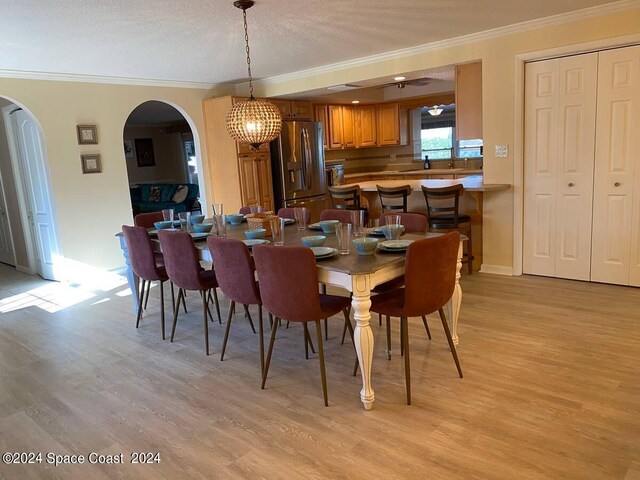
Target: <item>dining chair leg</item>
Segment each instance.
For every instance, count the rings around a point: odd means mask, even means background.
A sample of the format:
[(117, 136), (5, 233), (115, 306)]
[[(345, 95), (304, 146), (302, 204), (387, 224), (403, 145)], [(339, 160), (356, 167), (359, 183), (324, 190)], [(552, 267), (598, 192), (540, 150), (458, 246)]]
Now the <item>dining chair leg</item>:
[(402, 337), (404, 330), (405, 324), (401, 320), (400, 325), (400, 331), (401, 339), (400, 343), (401, 349), (400, 353), (402, 357), (404, 354), (404, 344), (402, 341)]
[(270, 328), (273, 329), (273, 325), (274, 321), (273, 316), (270, 312), (269, 315)]
[(179, 309), (180, 307), (180, 302), (183, 296), (183, 291), (180, 287), (178, 290), (178, 295), (176, 304), (174, 310), (173, 322), (171, 336), (170, 341), (173, 342), (174, 340), (174, 336), (176, 328), (177, 321)]
[[(323, 343), (322, 336), (321, 325), (319, 320), (315, 321), (318, 345), (318, 348), (322, 385), (324, 402), (325, 406), (328, 406), (328, 397), (326, 375), (325, 364), (324, 360)], [(307, 326), (305, 321), (305, 327)]]
[(264, 389), (267, 377), (271, 359), (273, 347), (275, 339), (278, 326), (278, 318), (276, 317), (271, 333), (270, 342), (266, 359), (265, 364), (262, 380), (261, 389)]
[(213, 317), (209, 308), (208, 293), (208, 292), (203, 293), (205, 294), (201, 293), (201, 297), (204, 303), (204, 307), (210, 321), (213, 322)]
[[(188, 314), (186, 303), (186, 293), (183, 289), (182, 291), (182, 302), (185, 315), (187, 312)], [(179, 301), (178, 302), (179, 304)]]
[(204, 323), (204, 327), (205, 345), (206, 355), (209, 355), (209, 345), (208, 322), (208, 314), (210, 314), (207, 303), (207, 291), (201, 291), (202, 295), (203, 317)]
[(388, 360), (391, 360), (391, 356), (392, 352), (391, 347), (391, 331), (390, 320), (390, 316), (386, 315), (386, 326), (387, 348), (387, 354)]
[(309, 334), (306, 322), (302, 325), (304, 326), (303, 330), (304, 339), (305, 357), (308, 361), (309, 355), (309, 351), (308, 347), (309, 343)]
[(175, 296), (174, 285), (172, 281), (170, 280), (169, 280), (171, 292), (172, 306), (172, 312), (175, 308), (176, 303), (175, 300)]
[[(308, 331), (308, 327), (307, 330), (306, 334), (309, 344), (311, 351), (311, 352), (315, 354), (316, 352), (314, 345), (312, 341), (312, 338)], [(307, 325), (305, 322), (303, 325)]]
[(473, 273), (473, 259), (474, 261), (472, 246), (472, 239), (471, 230), (470, 228), (467, 234), (468, 241), (467, 242), (467, 254), (468, 264), (467, 264), (469, 276)]
[(138, 299), (138, 307), (136, 323), (136, 328), (139, 328), (139, 325), (142, 314), (143, 304), (143, 298), (145, 289), (145, 285), (146, 281), (142, 279), (142, 285), (141, 283)]
[(219, 320), (219, 324), (222, 324), (221, 319), (220, 309), (218, 296), (217, 293), (217, 288), (214, 288), (213, 291), (213, 296), (215, 301), (215, 305), (218, 319)]
[(343, 326), (342, 336), (341, 341), (341, 346), (342, 344), (343, 346), (346, 335), (347, 329), (347, 323), (346, 320)]
[(161, 281), (159, 282), (160, 286), (160, 297), (161, 317), (162, 339), (165, 340), (165, 318), (164, 297), (164, 282)]
[(225, 331), (224, 335), (222, 348), (220, 360), (223, 361), (229, 334), (230, 330), (230, 328), (233, 316), (233, 305), (234, 307), (235, 303), (233, 300), (229, 309)]
[(382, 316), (379, 312), (378, 316), (379, 314), (379, 326), (382, 326)]
[(252, 318), (249, 311), (248, 305), (244, 305), (245, 315), (249, 322), (252, 330), (255, 335), (256, 333), (256, 331), (253, 323)]
[(147, 308), (150, 291), (151, 286), (151, 282), (149, 281), (147, 281), (147, 289), (144, 304), (144, 310), (148, 309)]
[(288, 320), (286, 323), (285, 329), (288, 329), (290, 325), (290, 323)]
[(424, 316), (423, 314), (422, 318), (425, 329), (429, 339), (431, 340), (432, 338), (429, 327), (427, 321), (425, 314)]
[(264, 372), (264, 337), (263, 316), (262, 305), (258, 305), (259, 313), (258, 319), (259, 325), (259, 341), (260, 343), (259, 348), (260, 358), (261, 376)]
[(325, 335), (325, 340), (328, 340), (328, 318), (326, 318), (324, 319)]
[(404, 346), (405, 374), (407, 404), (411, 406), (411, 390), (410, 367), (409, 342), (408, 341), (408, 324), (407, 317), (401, 317), (401, 325), (403, 325), (402, 332), (402, 342)]
[(454, 343), (453, 342), (449, 328), (447, 322), (443, 309), (442, 308), (438, 310), (442, 323), (450, 348), (455, 363), (459, 374), (459, 378), (463, 378), (463, 374), (461, 368)]

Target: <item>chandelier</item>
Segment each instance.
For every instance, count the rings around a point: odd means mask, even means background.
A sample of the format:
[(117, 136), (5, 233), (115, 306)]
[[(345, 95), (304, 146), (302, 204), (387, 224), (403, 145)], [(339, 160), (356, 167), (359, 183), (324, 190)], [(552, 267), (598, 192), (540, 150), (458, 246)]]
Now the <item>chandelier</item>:
[(431, 109), (427, 110), (429, 114), (433, 116), (437, 116), (441, 114), (443, 111), (443, 109), (436, 105), (437, 106), (433, 106)]
[(227, 114), (226, 123), (227, 129), (231, 137), (241, 143), (250, 144), (255, 150), (262, 144), (275, 139), (280, 133), (282, 125), (282, 117), (278, 108), (266, 100), (256, 99), (253, 95), (253, 91), (246, 11), (254, 5), (254, 0), (236, 0), (233, 5), (243, 11), (243, 15), (249, 84), (249, 98), (233, 105)]

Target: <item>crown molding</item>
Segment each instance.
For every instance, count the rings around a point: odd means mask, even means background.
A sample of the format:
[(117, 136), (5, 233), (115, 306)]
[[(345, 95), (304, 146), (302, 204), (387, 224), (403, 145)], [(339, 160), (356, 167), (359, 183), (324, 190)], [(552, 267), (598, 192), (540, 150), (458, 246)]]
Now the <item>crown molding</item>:
[[(615, 2), (596, 6), (542, 18), (527, 21), (470, 34), (412, 47), (391, 51), (351, 60), (266, 78), (253, 81), (254, 85), (259, 86), (275, 85), (281, 83), (334, 72), (350, 68), (369, 65), (377, 63), (436, 51), (502, 37), (509, 35), (572, 22), (616, 13), (640, 7), (640, 0), (622, 0)], [(236, 84), (236, 90), (241, 90), (248, 86), (248, 82)]]
[(201, 82), (192, 82), (173, 80), (165, 80), (123, 77), (74, 74), (70, 74), (46, 72), (0, 69), (0, 78), (8, 78), (51, 81), (72, 82), (105, 84), (118, 85), (127, 85), (153, 87), (182, 88), (210, 90), (223, 86), (224, 85)]

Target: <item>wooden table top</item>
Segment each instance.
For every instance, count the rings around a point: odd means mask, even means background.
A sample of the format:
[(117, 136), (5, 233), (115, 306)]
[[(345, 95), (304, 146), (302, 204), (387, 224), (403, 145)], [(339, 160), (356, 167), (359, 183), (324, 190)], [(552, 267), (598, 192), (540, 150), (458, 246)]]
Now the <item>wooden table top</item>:
[(348, 187), (352, 185), (359, 185), (363, 192), (370, 192), (377, 191), (377, 185), (388, 187), (399, 187), (405, 185), (410, 185), (413, 191), (421, 191), (421, 186), (435, 188), (449, 186), (457, 184), (462, 184), (466, 191), (475, 192), (481, 192), (507, 190), (512, 186), (508, 184), (483, 184), (483, 175), (474, 175), (456, 179), (415, 179), (367, 181), (344, 185), (340, 187)]

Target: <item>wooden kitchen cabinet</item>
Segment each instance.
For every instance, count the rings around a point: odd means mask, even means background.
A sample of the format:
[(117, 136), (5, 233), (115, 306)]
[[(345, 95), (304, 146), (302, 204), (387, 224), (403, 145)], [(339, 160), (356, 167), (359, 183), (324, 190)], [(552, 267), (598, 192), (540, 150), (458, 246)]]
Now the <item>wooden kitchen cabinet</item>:
[(328, 130), (329, 140), (328, 144), (330, 149), (339, 149), (343, 148), (343, 131), (342, 127), (343, 123), (343, 115), (342, 106), (338, 105), (330, 105), (327, 107), (328, 113)]
[(328, 149), (330, 144), (329, 133), (328, 105), (316, 104), (314, 107), (314, 120), (323, 123), (323, 143), (324, 149)]
[(366, 105), (364, 106), (359, 106), (355, 108), (356, 128), (356, 147), (373, 147), (377, 146), (377, 107), (374, 105)]
[(206, 177), (202, 177), (201, 189), (213, 193), (213, 198), (207, 198), (208, 203), (223, 203), (227, 212), (238, 212), (242, 206), (258, 203), (262, 204), (266, 210), (273, 210), (273, 188), (271, 178), (269, 144), (263, 144), (256, 153), (247, 145), (236, 143), (229, 135), (226, 128), (226, 116), (236, 97), (226, 96), (204, 100), (203, 108), (207, 154), (207, 158), (202, 161), (207, 163), (203, 172), (208, 172)]
[(356, 130), (355, 111), (354, 107), (350, 106), (342, 106), (342, 130), (343, 148), (356, 148)]
[(482, 115), (482, 62), (475, 62), (467, 64), (457, 65), (455, 69), (456, 86), (455, 91), (456, 117), (456, 139), (460, 140), (479, 139), (483, 138)]
[(310, 120), (313, 118), (313, 107), (312, 103), (308, 101), (296, 100), (268, 99), (268, 101), (274, 104), (281, 112), (283, 119)]
[(399, 104), (396, 102), (391, 103), (381, 104), (377, 105), (377, 146), (383, 146), (400, 145), (401, 141), (400, 136), (400, 115)]

